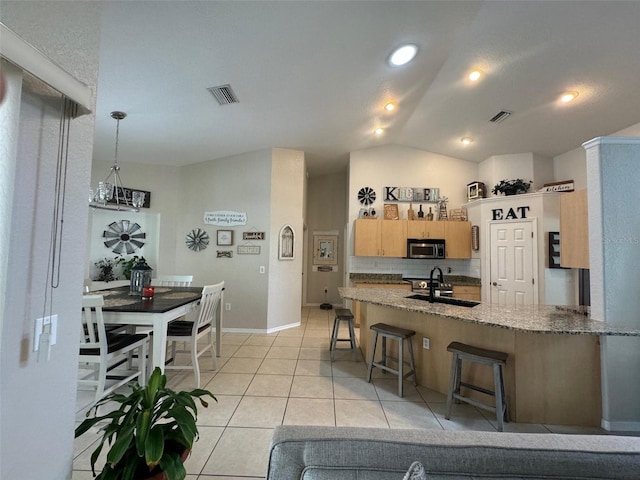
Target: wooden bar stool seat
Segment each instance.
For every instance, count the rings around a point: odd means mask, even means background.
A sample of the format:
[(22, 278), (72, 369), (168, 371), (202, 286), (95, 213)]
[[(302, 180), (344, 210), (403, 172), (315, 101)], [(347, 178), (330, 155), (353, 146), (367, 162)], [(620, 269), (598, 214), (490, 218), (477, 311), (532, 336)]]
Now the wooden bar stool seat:
[[(337, 342), (350, 342), (350, 348), (340, 348), (340, 350), (351, 350), (354, 355), (354, 360), (358, 361), (358, 356), (355, 333), (354, 326), (354, 317), (349, 309), (341, 308), (335, 308), (335, 316), (332, 334), (330, 344), (331, 360), (334, 361), (335, 351), (339, 348), (335, 347)], [(338, 338), (340, 322), (346, 322), (349, 333), (349, 338)]]
[[(376, 323), (369, 328), (374, 331), (374, 333), (368, 367), (367, 382), (371, 382), (372, 370), (374, 366), (384, 371), (398, 375), (398, 395), (403, 398), (403, 380), (409, 377), (413, 377), (413, 386), (417, 385), (412, 343), (412, 337), (415, 336), (415, 331), (405, 329), (382, 323)], [(387, 355), (387, 338), (398, 341), (398, 357), (396, 358)], [(375, 362), (375, 354), (378, 336), (382, 336), (382, 356), (379, 362)], [(403, 346), (405, 341), (407, 342), (408, 356), (408, 362), (404, 360), (404, 350)], [(394, 360), (397, 364), (397, 369), (393, 369), (387, 365), (387, 360)], [(410, 371), (405, 374), (403, 367), (405, 364), (409, 365)]]
[[(453, 400), (459, 400), (489, 411), (495, 412), (499, 431), (503, 431), (504, 421), (508, 421), (508, 417), (503, 375), (503, 369), (508, 357), (507, 353), (480, 348), (457, 342), (451, 342), (447, 348), (453, 355), (445, 418), (450, 419)], [(462, 360), (490, 366), (493, 368), (494, 390), (490, 390), (465, 382), (461, 381)], [(461, 386), (495, 397), (495, 407), (459, 394)]]

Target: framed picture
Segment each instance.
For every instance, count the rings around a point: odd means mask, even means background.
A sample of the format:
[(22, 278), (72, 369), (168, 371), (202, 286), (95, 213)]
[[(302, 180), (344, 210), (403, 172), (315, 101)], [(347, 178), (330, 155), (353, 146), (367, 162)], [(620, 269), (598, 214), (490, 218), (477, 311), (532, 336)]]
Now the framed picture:
[(233, 245), (233, 231), (231, 230), (217, 230), (217, 245), (222, 246), (229, 246)]
[(484, 183), (480, 182), (473, 182), (467, 185), (467, 194), (468, 200), (471, 200), (480, 198), (484, 198), (485, 194), (485, 187)]
[(399, 218), (398, 204), (384, 204), (384, 219), (389, 220), (398, 220)]
[(279, 260), (294, 260), (294, 249), (295, 235), (292, 227), (288, 225), (284, 225), (280, 230), (279, 239), (279, 249), (278, 256)]
[(338, 243), (337, 245), (338, 235), (314, 235), (314, 248), (313, 265), (337, 265)]

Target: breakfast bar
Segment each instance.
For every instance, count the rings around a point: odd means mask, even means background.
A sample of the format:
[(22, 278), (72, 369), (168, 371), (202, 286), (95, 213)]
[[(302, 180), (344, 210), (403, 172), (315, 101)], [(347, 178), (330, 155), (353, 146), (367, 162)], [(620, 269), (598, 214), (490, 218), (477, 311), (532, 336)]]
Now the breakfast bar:
[[(595, 426), (600, 426), (602, 410), (601, 403), (600, 336), (640, 336), (640, 329), (614, 326), (590, 318), (582, 308), (544, 305), (501, 305), (480, 303), (471, 308), (408, 298), (413, 292), (402, 290), (351, 288), (342, 287), (338, 290), (343, 299), (360, 303), (360, 344), (366, 359), (371, 345), (370, 325), (381, 322), (415, 331), (414, 350), (418, 384), (445, 394), (448, 388), (451, 355), (447, 350), (447, 345), (454, 341), (508, 353), (509, 357), (505, 369), (505, 386), (510, 418), (515, 422)], [(477, 385), (492, 385), (491, 371), (473, 366), (462, 373)], [(423, 339), (428, 339), (428, 349), (423, 348)]]

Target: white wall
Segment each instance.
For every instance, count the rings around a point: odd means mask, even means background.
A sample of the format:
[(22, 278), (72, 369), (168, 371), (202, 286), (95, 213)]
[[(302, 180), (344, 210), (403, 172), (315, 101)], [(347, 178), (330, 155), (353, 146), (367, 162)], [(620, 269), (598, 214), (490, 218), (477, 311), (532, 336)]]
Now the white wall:
[(554, 181), (553, 163), (552, 159), (531, 153), (520, 153), (516, 154), (495, 155), (488, 158), (481, 162), (478, 167), (478, 171), (479, 181), (485, 183), (487, 197), (493, 196), (492, 190), (495, 185), (502, 180), (509, 180), (519, 178), (525, 181), (533, 181), (528, 193), (534, 192), (545, 184)]
[[(302, 280), (303, 218), (306, 166), (305, 168), (304, 152), (277, 148), (272, 151), (270, 206), (271, 204), (270, 227), (270, 253), (268, 267), (268, 318), (267, 322), (269, 331), (279, 330), (288, 325), (299, 323), (300, 311), (302, 304)], [(293, 229), (295, 236), (293, 260), (282, 260), (278, 258), (279, 244), (279, 233), (284, 225), (288, 225)]]

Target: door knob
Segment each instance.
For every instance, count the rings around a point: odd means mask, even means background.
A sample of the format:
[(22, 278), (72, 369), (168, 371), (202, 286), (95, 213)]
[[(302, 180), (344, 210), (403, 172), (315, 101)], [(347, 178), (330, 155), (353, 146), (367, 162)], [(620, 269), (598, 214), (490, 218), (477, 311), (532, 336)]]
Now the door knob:
[(498, 285), (497, 282), (493, 282), (492, 284), (493, 286), (497, 286)]

